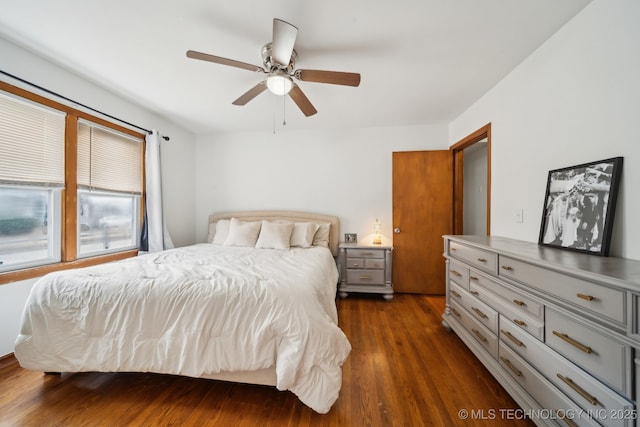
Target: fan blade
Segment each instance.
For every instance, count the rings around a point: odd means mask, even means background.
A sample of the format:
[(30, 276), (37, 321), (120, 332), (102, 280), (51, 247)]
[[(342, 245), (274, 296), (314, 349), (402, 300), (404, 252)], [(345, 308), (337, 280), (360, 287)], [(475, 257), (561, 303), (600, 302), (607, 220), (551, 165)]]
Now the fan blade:
[(264, 72), (263, 68), (250, 64), (217, 56), (199, 52), (191, 50), (187, 50), (186, 56), (190, 58), (216, 63), (257, 72)]
[(292, 55), (297, 35), (298, 29), (294, 26), (280, 19), (273, 19), (272, 59), (277, 63), (283, 66), (288, 66)]
[(311, 116), (317, 113), (317, 111), (306, 96), (299, 87), (299, 86), (294, 84), (294, 85), (289, 94), (291, 98), (297, 105), (303, 113), (307, 117)]
[(302, 81), (325, 83), (339, 85), (353, 86), (355, 87), (359, 86), (361, 78), (360, 73), (352, 73), (332, 71), (312, 70), (297, 70), (295, 73), (295, 77)]
[(263, 81), (253, 87), (233, 102), (232, 104), (241, 106), (245, 105), (250, 101), (267, 89), (266, 83)]

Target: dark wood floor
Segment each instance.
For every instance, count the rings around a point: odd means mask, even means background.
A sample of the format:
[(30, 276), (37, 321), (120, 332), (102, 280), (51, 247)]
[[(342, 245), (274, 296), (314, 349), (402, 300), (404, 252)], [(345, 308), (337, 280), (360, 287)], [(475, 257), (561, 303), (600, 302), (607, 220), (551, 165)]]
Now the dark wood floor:
[[(328, 414), (320, 415), (305, 407), (291, 392), (280, 392), (272, 387), (239, 384), (154, 374), (124, 373), (82, 373), (53, 376), (21, 369), (12, 355), (0, 361), (0, 426), (259, 426), (465, 426), (534, 425), (526, 420), (499, 419), (503, 409), (518, 408), (515, 403), (453, 332), (446, 331), (440, 324), (445, 298), (397, 294), (392, 302), (385, 302), (379, 297), (351, 297), (337, 301), (341, 327), (354, 347), (343, 368), (343, 385), (340, 397)], [(460, 417), (464, 411), (489, 416), (492, 412), (499, 415), (493, 420)]]

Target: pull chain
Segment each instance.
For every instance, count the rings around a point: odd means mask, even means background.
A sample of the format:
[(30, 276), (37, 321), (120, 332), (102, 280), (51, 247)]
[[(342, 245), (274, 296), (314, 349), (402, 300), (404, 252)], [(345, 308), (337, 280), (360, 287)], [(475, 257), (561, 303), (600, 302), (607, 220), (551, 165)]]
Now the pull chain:
[(285, 95), (282, 96), (283, 100), (283, 126), (286, 126), (286, 110), (285, 108), (286, 104)]

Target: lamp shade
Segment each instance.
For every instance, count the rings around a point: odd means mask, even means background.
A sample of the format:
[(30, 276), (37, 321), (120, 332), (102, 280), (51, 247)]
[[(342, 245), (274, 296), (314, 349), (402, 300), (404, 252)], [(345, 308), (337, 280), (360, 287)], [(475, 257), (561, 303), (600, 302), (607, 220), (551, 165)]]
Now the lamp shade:
[(267, 87), (272, 93), (276, 95), (281, 96), (285, 95), (289, 93), (293, 86), (293, 82), (289, 76), (285, 74), (276, 72), (269, 75), (266, 80)]

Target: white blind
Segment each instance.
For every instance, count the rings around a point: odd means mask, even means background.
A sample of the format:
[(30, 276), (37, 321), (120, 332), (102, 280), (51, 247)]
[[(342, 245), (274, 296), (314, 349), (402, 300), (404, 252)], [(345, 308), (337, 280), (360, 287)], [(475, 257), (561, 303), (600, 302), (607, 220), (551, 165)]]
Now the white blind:
[(138, 194), (142, 194), (141, 171), (142, 147), (142, 140), (126, 135), (92, 124), (82, 121), (78, 121), (78, 187)]
[(64, 185), (64, 147), (65, 113), (39, 106), (33, 103), (0, 93), (0, 182), (47, 185)]

